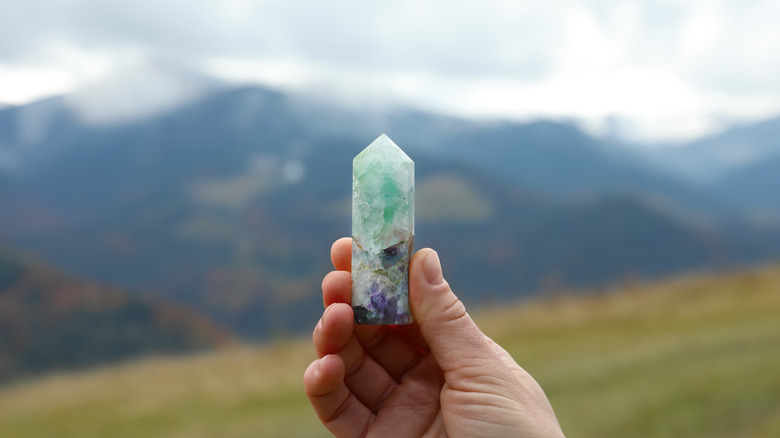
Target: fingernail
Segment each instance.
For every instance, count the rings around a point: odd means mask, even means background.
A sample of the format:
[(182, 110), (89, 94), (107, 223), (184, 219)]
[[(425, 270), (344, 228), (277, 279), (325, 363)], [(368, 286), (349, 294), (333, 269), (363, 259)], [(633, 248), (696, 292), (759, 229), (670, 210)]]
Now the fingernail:
[(319, 374), (321, 363), (321, 359), (317, 359), (315, 362), (314, 374), (315, 376)]
[(425, 280), (429, 285), (434, 286), (441, 284), (444, 281), (439, 258), (436, 251), (431, 251), (423, 262), (423, 269)]

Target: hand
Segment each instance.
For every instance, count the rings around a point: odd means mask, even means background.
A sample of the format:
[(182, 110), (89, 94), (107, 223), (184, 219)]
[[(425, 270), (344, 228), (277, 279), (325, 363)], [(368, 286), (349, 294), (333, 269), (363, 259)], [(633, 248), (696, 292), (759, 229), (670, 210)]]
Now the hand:
[(304, 385), (311, 404), (322, 422), (337, 437), (417, 437), (426, 436), (475, 437), (564, 437), (549, 401), (536, 381), (516, 363), (508, 353), (480, 331), (444, 279), (437, 252), (425, 248), (414, 255), (410, 268), (410, 304), (415, 323), (407, 326), (354, 325), (351, 305), (351, 239), (343, 238), (334, 243), (331, 253), (332, 262), (337, 271), (331, 272), (324, 278), (322, 286), (325, 310), (312, 336), (318, 358), (309, 366), (304, 375)]

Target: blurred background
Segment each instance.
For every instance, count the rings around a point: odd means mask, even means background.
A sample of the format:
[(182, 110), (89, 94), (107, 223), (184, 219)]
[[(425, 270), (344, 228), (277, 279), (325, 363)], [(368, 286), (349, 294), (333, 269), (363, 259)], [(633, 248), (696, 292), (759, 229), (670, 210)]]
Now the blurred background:
[(567, 435), (589, 437), (780, 437), (780, 119), (780, 3), (773, 1), (583, 1), (383, 2), (280, 0), (179, 1), (0, 0), (0, 437), (173, 437), (328, 436), (306, 403), (300, 376), (315, 354), (307, 339), (321, 312), (320, 281), (330, 269), (329, 244), (350, 232), (351, 158), (385, 132), (417, 162), (417, 247), (432, 246), (440, 253), (449, 282), (483, 326), (545, 387)]

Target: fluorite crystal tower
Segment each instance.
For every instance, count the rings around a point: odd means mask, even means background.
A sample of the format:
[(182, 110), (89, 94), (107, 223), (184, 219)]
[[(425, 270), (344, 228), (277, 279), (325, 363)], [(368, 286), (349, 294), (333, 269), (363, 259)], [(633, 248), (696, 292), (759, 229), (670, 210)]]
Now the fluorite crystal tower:
[(414, 227), (414, 162), (391, 140), (384, 133), (353, 159), (352, 214), (352, 305), (356, 323), (361, 324), (399, 325), (412, 323), (408, 300), (409, 280), (409, 263), (413, 249)]

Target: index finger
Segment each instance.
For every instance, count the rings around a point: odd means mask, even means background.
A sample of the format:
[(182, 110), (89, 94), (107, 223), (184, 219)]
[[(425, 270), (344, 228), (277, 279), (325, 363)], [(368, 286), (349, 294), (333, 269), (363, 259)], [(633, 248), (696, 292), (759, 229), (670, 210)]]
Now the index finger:
[(346, 238), (341, 238), (334, 242), (331, 249), (331, 260), (336, 270), (343, 271), (351, 271), (351, 262), (352, 242), (352, 238), (344, 237)]

